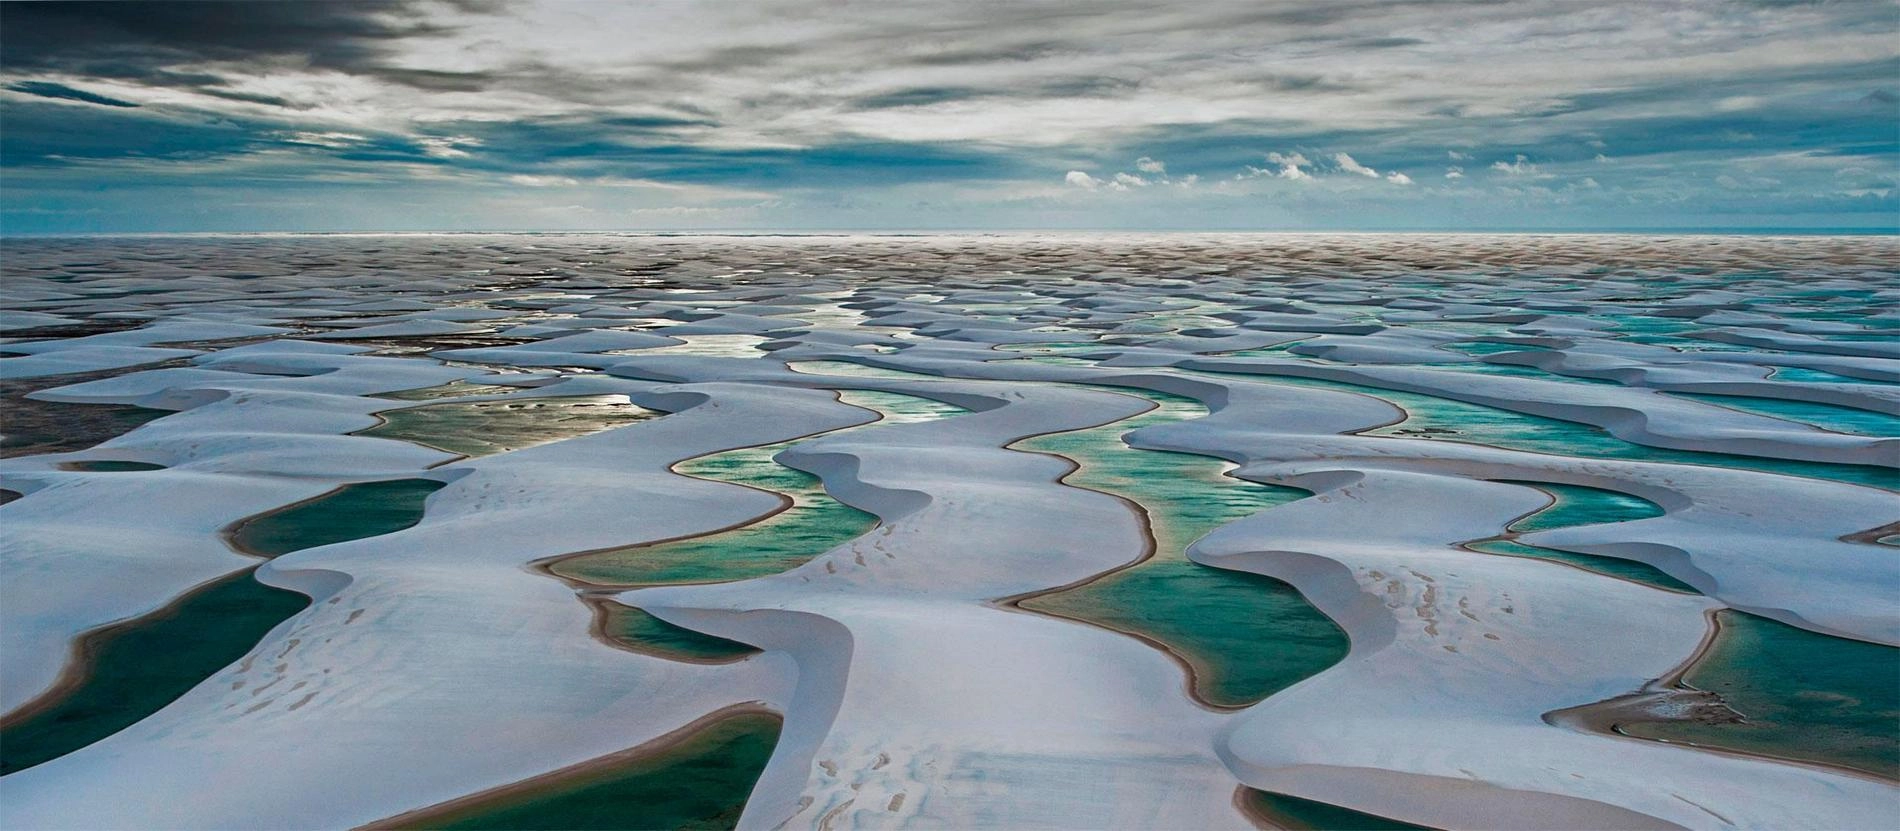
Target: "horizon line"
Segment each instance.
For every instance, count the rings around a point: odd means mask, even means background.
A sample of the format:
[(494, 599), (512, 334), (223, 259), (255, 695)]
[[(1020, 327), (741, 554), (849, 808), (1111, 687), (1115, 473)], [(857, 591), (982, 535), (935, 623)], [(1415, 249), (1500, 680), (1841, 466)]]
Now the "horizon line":
[(553, 236), (557, 235), (655, 237), (714, 236), (745, 237), (913, 237), (944, 236), (1099, 235), (1112, 234), (1149, 235), (1358, 236), (1643, 236), (1900, 237), (1900, 226), (1791, 227), (1787, 226), (1707, 226), (1703, 227), (1516, 228), (1288, 229), (1178, 229), (1074, 228), (808, 229), (694, 228), (649, 229), (332, 230), (87, 231), (53, 231), (14, 234), (0, 230), (0, 240), (99, 238), (255, 237), (290, 236)]

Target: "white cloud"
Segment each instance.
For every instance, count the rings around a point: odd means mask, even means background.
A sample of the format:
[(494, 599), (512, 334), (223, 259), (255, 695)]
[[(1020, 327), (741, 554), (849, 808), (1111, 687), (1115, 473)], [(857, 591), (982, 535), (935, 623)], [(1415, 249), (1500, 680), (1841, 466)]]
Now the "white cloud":
[(1266, 157), (1269, 162), (1273, 164), (1281, 165), (1281, 169), (1276, 173), (1255, 168), (1249, 167), (1256, 175), (1271, 175), (1290, 180), (1299, 180), (1312, 178), (1302, 168), (1310, 166), (1311, 162), (1300, 153), (1283, 154), (1276, 152), (1269, 152)]
[(1143, 155), (1134, 163), (1140, 174), (1122, 171), (1100, 178), (1079, 170), (1068, 171), (1063, 180), (1069, 185), (1089, 190), (1103, 189), (1120, 192), (1125, 192), (1139, 188), (1172, 185), (1183, 188), (1192, 188), (1199, 180), (1199, 176), (1192, 174), (1177, 178), (1166, 175), (1164, 162)]
[(573, 187), (581, 184), (580, 180), (572, 177), (524, 174), (516, 174), (507, 177), (507, 181), (518, 186), (529, 187)]
[(465, 136), (443, 137), (423, 136), (416, 140), (425, 155), (436, 158), (448, 159), (469, 157), (470, 153), (462, 148), (479, 146), (483, 143), (479, 139)]
[[(1265, 155), (1268, 163), (1279, 167), (1264, 167), (1246, 166), (1245, 172), (1236, 175), (1232, 178), (1237, 181), (1264, 177), (1291, 180), (1311, 180), (1316, 177), (1310, 170), (1318, 167), (1299, 151), (1286, 153), (1270, 152)], [(1338, 171), (1355, 174), (1375, 179), (1382, 178), (1378, 171), (1360, 163), (1347, 152), (1335, 152), (1328, 157)], [(1394, 171), (1382, 177), (1398, 186), (1414, 184), (1414, 179), (1403, 173)]]
[(1089, 190), (1093, 190), (1101, 185), (1102, 181), (1085, 172), (1077, 170), (1070, 170), (1064, 177), (1065, 184)]
[(1474, 158), (1469, 154), (1453, 150), (1448, 150), (1447, 153), (1448, 158), (1453, 161), (1466, 161)]
[(1464, 178), (1463, 168), (1458, 166), (1449, 166), (1444, 175), (1445, 178), (1454, 180)]
[(1522, 154), (1516, 154), (1514, 162), (1495, 161), (1490, 168), (1512, 176), (1535, 175), (1538, 171), (1538, 165), (1529, 162), (1526, 156)]
[(1352, 156), (1344, 152), (1334, 153), (1332, 158), (1341, 170), (1373, 178), (1378, 178), (1378, 172), (1357, 162)]
[(357, 134), (342, 132), (286, 132), (276, 134), (281, 140), (291, 143), (318, 146), (335, 149), (348, 148), (365, 142), (367, 137)]

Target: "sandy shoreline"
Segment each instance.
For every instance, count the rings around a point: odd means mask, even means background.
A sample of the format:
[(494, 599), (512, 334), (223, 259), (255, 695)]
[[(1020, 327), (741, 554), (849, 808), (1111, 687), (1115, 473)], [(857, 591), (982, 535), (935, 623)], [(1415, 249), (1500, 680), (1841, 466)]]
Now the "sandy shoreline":
[(736, 716), (752, 714), (782, 718), (780, 713), (755, 702), (722, 708), (638, 746), (513, 783), (422, 808), (359, 826), (364, 831), (391, 831), (395, 829), (427, 827), (432, 823), (451, 818), (488, 803), (505, 801), (511, 797), (528, 797), (542, 789), (598, 771), (615, 767), (637, 760), (658, 756), (687, 742), (708, 727)]

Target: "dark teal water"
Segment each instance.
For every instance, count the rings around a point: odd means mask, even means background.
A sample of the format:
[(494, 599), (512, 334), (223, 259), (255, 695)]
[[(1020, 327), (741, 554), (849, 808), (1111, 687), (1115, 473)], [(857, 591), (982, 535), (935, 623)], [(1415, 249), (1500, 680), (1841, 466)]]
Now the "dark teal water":
[(145, 462), (114, 460), (89, 460), (60, 463), (60, 467), (67, 470), (86, 472), (135, 472), (161, 470), (166, 466)]
[(423, 479), (398, 479), (347, 485), (323, 496), (247, 519), (233, 528), (231, 535), (234, 545), (248, 553), (270, 557), (317, 546), (381, 535), (411, 527), (422, 519), (425, 500), (445, 483)]
[(521, 790), (498, 794), (449, 811), (390, 826), (395, 828), (512, 831), (573, 831), (645, 829), (672, 831), (713, 831), (733, 828), (776, 745), (782, 721), (774, 715), (746, 713), (715, 721), (675, 745), (622, 761), (609, 762), (543, 780)]
[(1645, 563), (1618, 558), (1569, 552), (1503, 540), (1491, 540), (1468, 544), (1469, 549), (1491, 554), (1550, 560), (1570, 564), (1593, 572), (1629, 580), (1665, 590), (1694, 594), (1700, 594), (1694, 588)]
[(1649, 447), (1628, 442), (1592, 426), (1415, 393), (1392, 391), (1356, 384), (1288, 376), (1241, 373), (1211, 373), (1242, 376), (1262, 382), (1359, 393), (1386, 400), (1408, 413), (1404, 422), (1367, 431), (1363, 435), (1458, 441), (1546, 454), (1688, 464), (1751, 470), (1820, 479), (1900, 491), (1900, 470), (1873, 466), (1818, 463)]
[(1600, 488), (1544, 482), (1517, 481), (1512, 483), (1535, 487), (1553, 496), (1553, 503), (1540, 511), (1511, 523), (1508, 530), (1525, 533), (1579, 525), (1631, 521), (1661, 516), (1665, 512), (1659, 505), (1633, 495)]
[(1623, 730), (1632, 735), (1849, 767), (1900, 780), (1900, 649), (1815, 633), (1735, 610), (1718, 612), (1719, 634), (1708, 652), (1685, 674), (1684, 681), (1695, 688), (1715, 692), (1746, 719), (1744, 723), (1706, 724), (1690, 721), (1640, 722), (1624, 725)]
[(1267, 820), (1273, 827), (1290, 831), (1431, 831), (1430, 827), (1417, 825), (1360, 812), (1322, 802), (1243, 787), (1242, 805), (1249, 813)]
[(1798, 382), (1831, 383), (1876, 384), (1888, 383), (1885, 382), (1845, 376), (1818, 370), (1792, 367), (1781, 367), (1774, 370), (1770, 376), (1771, 380)]
[(602, 634), (609, 640), (627, 649), (673, 660), (719, 663), (737, 660), (761, 651), (749, 645), (710, 635), (670, 624), (640, 609), (610, 601), (601, 601), (600, 606), (603, 615)]
[(309, 605), (307, 596), (259, 584), (248, 570), (204, 586), (166, 608), (139, 618), (92, 632), (83, 638), (81, 647), (87, 674), (76, 687), (44, 708), (0, 725), (0, 776), (31, 767), (94, 743), (152, 714), (247, 653), (270, 629)]
[[(779, 464), (772, 459), (794, 441), (712, 454), (675, 465), (675, 471), (691, 476), (749, 486), (785, 495), (794, 502), (791, 508), (754, 523), (719, 533), (668, 542), (614, 549), (561, 560), (550, 567), (554, 574), (600, 586), (626, 586), (739, 580), (789, 570), (872, 529), (876, 517), (832, 499), (817, 477)], [(844, 400), (878, 410), (886, 417), (873, 425), (935, 419), (963, 412), (961, 408), (924, 398), (876, 392), (854, 391), (841, 394)]]
[[(82, 640), (83, 681), (43, 709), (0, 727), (0, 774), (27, 767), (87, 745), (147, 717), (248, 652), (269, 630), (309, 604), (305, 595), (261, 585), (248, 570), (204, 586), (155, 613), (89, 633)], [(430, 480), (405, 479), (350, 485), (316, 499), (253, 517), (233, 528), (232, 539), (241, 549), (263, 556), (275, 556), (304, 548), (383, 534), (413, 525), (421, 518), (423, 500), (444, 484)]]
[[(1598, 488), (1542, 482), (1517, 481), (1512, 483), (1540, 488), (1553, 496), (1553, 504), (1511, 524), (1506, 530), (1524, 533), (1581, 525), (1630, 521), (1663, 515), (1660, 506), (1636, 496)], [(1557, 561), (1595, 572), (1671, 591), (1699, 594), (1694, 588), (1645, 563), (1613, 557), (1575, 553), (1526, 544), (1512, 540), (1487, 540), (1468, 544), (1468, 548), (1485, 553)]]
[(1142, 507), (1157, 545), (1154, 558), (1066, 591), (1032, 597), (1018, 603), (1023, 608), (1072, 618), (1156, 640), (1189, 664), (1197, 697), (1220, 706), (1243, 706), (1336, 664), (1350, 648), (1345, 634), (1286, 583), (1268, 577), (1198, 565), (1185, 558), (1187, 544), (1223, 524), (1310, 495), (1304, 490), (1258, 484), (1222, 475), (1222, 461), (1197, 455), (1131, 449), (1120, 438), (1136, 428), (1201, 416), (1206, 409), (1188, 399), (1150, 393), (1158, 408), (1124, 421), (1091, 429), (1036, 437), (1016, 444), (1019, 449), (1061, 454), (1081, 465), (1065, 481), (1069, 484), (1115, 494)]

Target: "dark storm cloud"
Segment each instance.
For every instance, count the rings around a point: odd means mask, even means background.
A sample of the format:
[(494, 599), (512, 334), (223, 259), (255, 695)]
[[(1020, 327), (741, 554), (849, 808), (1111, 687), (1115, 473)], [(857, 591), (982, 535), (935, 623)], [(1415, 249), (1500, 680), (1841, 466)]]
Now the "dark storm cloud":
[(1040, 40), (1032, 42), (1003, 46), (948, 48), (925, 46), (915, 53), (904, 56), (901, 60), (919, 66), (937, 66), (950, 67), (1015, 62), (1027, 62), (1057, 54), (1072, 49), (1073, 45), (1057, 41)]
[(196, 91), (202, 94), (227, 101), (264, 105), (265, 106), (292, 109), (306, 109), (309, 105), (299, 104), (279, 96), (231, 91), (217, 88), (203, 88)]
[(381, 79), (427, 91), (454, 92), (477, 92), (485, 89), (495, 83), (497, 77), (496, 73), (478, 72), (461, 72), (384, 67), (376, 67), (366, 71)]
[(904, 89), (865, 97), (854, 102), (857, 107), (864, 109), (879, 109), (920, 106), (984, 98), (996, 94), (993, 90), (970, 87), (924, 87)]
[(1354, 84), (1340, 79), (1317, 74), (1299, 74), (1266, 73), (1255, 76), (1245, 77), (1241, 79), (1266, 91), (1289, 92), (1336, 92), (1363, 89), (1361, 85)]
[(137, 104), (92, 93), (56, 83), (35, 81), (24, 81), (8, 85), (7, 89), (46, 98), (62, 99), (122, 108), (137, 108)]
[[(558, 171), (568, 176), (649, 179), (714, 186), (741, 183), (789, 188), (884, 184), (919, 180), (949, 181), (1035, 174), (1035, 167), (1006, 152), (951, 143), (839, 142), (811, 148), (717, 148), (681, 142), (671, 131), (694, 122), (670, 119), (610, 118), (594, 120), (569, 119), (557, 122), (463, 122), (434, 125), (439, 134), (472, 138), (467, 157), (455, 160), (456, 167), (507, 174)], [(427, 156), (426, 145), (389, 138), (339, 151), (340, 156), (367, 154), (414, 161)]]
[(897, 90), (859, 98), (851, 103), (855, 108), (870, 110), (933, 105), (951, 102), (1006, 98), (1029, 100), (1086, 97), (1107, 97), (1130, 91), (1140, 85), (1139, 80), (1101, 76), (1088, 76), (1058, 79), (1006, 89), (991, 87), (920, 87)]
[[(0, 65), (11, 72), (36, 71), (127, 80), (168, 87), (217, 87), (230, 81), (220, 74), (174, 72), (167, 67), (207, 63), (249, 64), (261, 68), (282, 62), (379, 76), (428, 89), (441, 87), (452, 74), (388, 68), (379, 61), (404, 40), (446, 33), (450, 28), (424, 14), (424, 4), (351, 0), (256, 2), (252, 0), (203, 0), (195, 2), (39, 2), (6, 4), (0, 32)], [(443, 5), (472, 10), (493, 9), (493, 3), (464, 0)]]
[(1417, 38), (1405, 37), (1379, 37), (1359, 39), (1348, 44), (1353, 47), (1367, 49), (1386, 49), (1420, 45), (1426, 44), (1428, 42)]
[(431, 31), (427, 22), (402, 20), (402, 6), (389, 3), (341, 2), (229, 2), (211, 0), (190, 3), (62, 2), (8, 4), (0, 37), (0, 52), (11, 69), (73, 69), (128, 74), (149, 63), (184, 59), (239, 60), (262, 56), (307, 56), (320, 63), (348, 62), (374, 55), (377, 45)]

